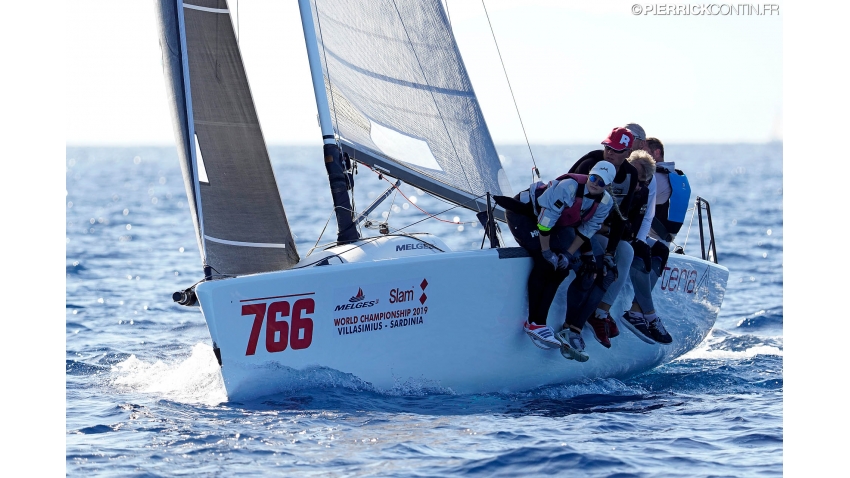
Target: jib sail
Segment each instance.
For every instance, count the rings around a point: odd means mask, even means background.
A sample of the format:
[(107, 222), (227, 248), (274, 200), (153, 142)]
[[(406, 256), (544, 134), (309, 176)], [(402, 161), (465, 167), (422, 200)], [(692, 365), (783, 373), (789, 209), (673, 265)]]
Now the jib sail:
[(299, 258), (287, 220), (255, 109), (226, 0), (158, 0), (157, 4), (164, 73), (171, 104), (179, 157), (204, 265), (211, 266), (213, 274), (238, 275), (287, 269), (296, 264)]

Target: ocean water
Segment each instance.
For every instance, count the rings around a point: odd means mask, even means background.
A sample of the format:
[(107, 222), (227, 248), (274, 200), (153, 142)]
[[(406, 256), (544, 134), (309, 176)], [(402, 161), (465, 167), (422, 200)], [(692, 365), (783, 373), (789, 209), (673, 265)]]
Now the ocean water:
[[(408, 383), (393, 390), (379, 390), (348, 375), (326, 371), (293, 376), (248, 401), (228, 401), (204, 321), (198, 309), (174, 305), (170, 294), (202, 279), (201, 263), (175, 149), (171, 147), (66, 148), (66, 474), (74, 476), (197, 476), (272, 475), (317, 476), (774, 476), (783, 474), (783, 162), (781, 143), (754, 145), (667, 145), (667, 157), (687, 173), (694, 193), (710, 201), (719, 259), (730, 271), (728, 289), (714, 330), (700, 347), (671, 363), (627, 380), (599, 380), (573, 385), (551, 386), (513, 394), (461, 395), (426, 384)], [(331, 202), (319, 146), (269, 148), (286, 211), (302, 256), (314, 245), (334, 239)], [(405, 230), (437, 233), (454, 250), (480, 248), (483, 234), (472, 212), (452, 208), (438, 217), (461, 225), (429, 219)], [(373, 215), (387, 214), (391, 227), (399, 228), (427, 217), (418, 208), (434, 214), (452, 207), (411, 187), (401, 187), (406, 196), (391, 196)], [(545, 179), (559, 175), (594, 145), (533, 146), (534, 156)], [(527, 146), (499, 146), (514, 191), (525, 188), (532, 178)], [(356, 178), (355, 203), (361, 210), (389, 185), (362, 165)], [(689, 236), (687, 251), (697, 253), (697, 241)]]

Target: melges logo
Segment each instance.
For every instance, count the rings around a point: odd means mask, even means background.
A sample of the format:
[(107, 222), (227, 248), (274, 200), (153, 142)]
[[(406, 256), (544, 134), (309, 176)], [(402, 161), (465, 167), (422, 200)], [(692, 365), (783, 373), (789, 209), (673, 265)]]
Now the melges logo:
[(432, 247), (428, 244), (424, 243), (408, 243), (400, 245), (396, 245), (396, 252), (412, 250), (421, 249), (429, 249)]
[(349, 302), (353, 303), (362, 301), (366, 298), (361, 288), (358, 288), (358, 293), (354, 296), (349, 299)]
[(371, 307), (379, 303), (379, 299), (369, 301), (365, 300), (366, 298), (365, 294), (363, 293), (362, 288), (358, 288), (357, 293), (349, 299), (349, 303), (345, 304), (337, 305), (334, 310), (335, 311), (364, 308)]

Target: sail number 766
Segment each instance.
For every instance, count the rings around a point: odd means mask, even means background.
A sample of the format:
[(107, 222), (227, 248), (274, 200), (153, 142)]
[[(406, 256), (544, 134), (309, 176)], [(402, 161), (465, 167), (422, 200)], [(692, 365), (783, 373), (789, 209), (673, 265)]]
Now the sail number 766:
[[(303, 298), (296, 301), (292, 305), (287, 301), (273, 302), (269, 304), (263, 303), (242, 306), (242, 316), (254, 315), (254, 319), (245, 355), (254, 355), (264, 322), (265, 322), (265, 343), (266, 349), (269, 353), (282, 352), (290, 345), (293, 350), (306, 349), (311, 345), (313, 332), (313, 320), (305, 315), (312, 314), (315, 308), (314, 300), (310, 298)], [(289, 323), (284, 319), (291, 316)]]

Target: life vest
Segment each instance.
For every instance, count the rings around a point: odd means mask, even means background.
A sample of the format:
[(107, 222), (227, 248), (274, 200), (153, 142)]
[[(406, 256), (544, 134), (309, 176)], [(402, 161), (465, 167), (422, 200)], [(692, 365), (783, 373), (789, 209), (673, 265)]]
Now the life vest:
[(678, 233), (684, 222), (690, 199), (691, 189), (686, 175), (681, 170), (675, 170), (675, 173), (665, 170), (658, 171), (666, 174), (671, 186), (671, 196), (665, 203), (656, 205), (655, 215), (652, 225), (652, 229), (664, 240), (668, 242), (672, 240), (674, 235)]
[(635, 193), (632, 200), (631, 208), (627, 215), (628, 225), (626, 233), (628, 240), (632, 240), (638, 233), (642, 224), (643, 219), (647, 209), (649, 191), (649, 187), (640, 187)]
[[(559, 218), (555, 223), (555, 227), (576, 227), (582, 223), (587, 222), (594, 215), (603, 196), (595, 198), (592, 205), (582, 217), (581, 210), (588, 176), (581, 174), (568, 173), (555, 178), (559, 182), (566, 179), (574, 179), (578, 184), (574, 201), (572, 205), (563, 209)], [(539, 183), (534, 193), (536, 201), (548, 187), (548, 183)]]

